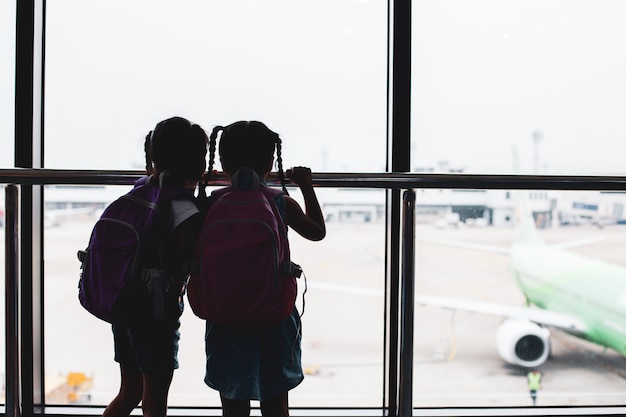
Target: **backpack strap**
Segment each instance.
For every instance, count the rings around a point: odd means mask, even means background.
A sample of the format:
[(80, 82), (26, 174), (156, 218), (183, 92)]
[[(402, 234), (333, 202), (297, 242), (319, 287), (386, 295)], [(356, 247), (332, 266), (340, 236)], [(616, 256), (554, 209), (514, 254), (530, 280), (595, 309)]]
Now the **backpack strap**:
[[(285, 205), (284, 199), (285, 195), (283, 191), (275, 188), (265, 186), (261, 186), (259, 190), (268, 200), (276, 216), (280, 219), (286, 235), (288, 231), (288, 227), (284, 221)], [(284, 275), (299, 278), (303, 272), (301, 266), (289, 260), (289, 261), (281, 265), (281, 270)]]
[(280, 218), (283, 222), (285, 226), (285, 231), (288, 229), (285, 222), (285, 193), (281, 190), (266, 186), (260, 186), (259, 190), (268, 200), (273, 208), (275, 208)]
[(154, 187), (162, 189), (157, 203), (160, 211), (160, 215), (152, 235), (157, 252), (159, 267), (144, 267), (141, 274), (141, 280), (152, 295), (154, 319), (158, 320), (164, 318), (165, 308), (165, 294), (169, 291), (172, 284), (175, 280), (173, 275), (183, 271), (187, 273), (191, 272), (191, 266), (188, 260), (175, 263), (170, 265), (165, 252), (166, 240), (171, 234), (169, 219), (171, 215), (171, 202), (176, 199), (188, 199), (193, 202), (194, 197), (182, 187), (160, 187), (167, 173), (163, 171), (158, 178), (151, 176), (143, 177), (135, 183), (135, 189), (142, 187)]
[(231, 188), (234, 190), (249, 190), (258, 191), (262, 183), (262, 182), (258, 174), (250, 167), (242, 167), (234, 173), (231, 177)]
[(142, 272), (142, 281), (146, 286), (148, 292), (152, 294), (154, 319), (159, 320), (165, 318), (165, 293), (167, 293), (170, 288), (170, 279), (167, 275), (164, 269), (154, 268), (144, 268)]
[(150, 178), (151, 177), (146, 175), (137, 180), (134, 184), (133, 188), (137, 188), (142, 186), (148, 183)]

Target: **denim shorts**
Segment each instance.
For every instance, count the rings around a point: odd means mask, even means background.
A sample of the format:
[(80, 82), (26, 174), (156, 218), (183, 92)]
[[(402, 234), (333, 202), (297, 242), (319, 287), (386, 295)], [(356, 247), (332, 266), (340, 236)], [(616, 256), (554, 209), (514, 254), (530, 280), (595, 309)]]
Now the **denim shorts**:
[(143, 372), (171, 371), (178, 368), (178, 351), (180, 336), (180, 320), (155, 321), (141, 325), (126, 326), (113, 324), (112, 328), (114, 339), (115, 361), (121, 364)]

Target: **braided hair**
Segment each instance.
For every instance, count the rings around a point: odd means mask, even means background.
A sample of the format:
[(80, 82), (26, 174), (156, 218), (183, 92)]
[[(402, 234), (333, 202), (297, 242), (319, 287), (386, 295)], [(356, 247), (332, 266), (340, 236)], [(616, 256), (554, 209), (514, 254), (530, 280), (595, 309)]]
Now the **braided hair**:
[(213, 129), (209, 139), (209, 162), (208, 171), (211, 175), (215, 161), (215, 153), (218, 133), (222, 131), (219, 143), (219, 154), (223, 170), (229, 174), (233, 174), (243, 166), (251, 167), (261, 178), (271, 170), (271, 164), (275, 150), (279, 177), (284, 193), (288, 196), (285, 179), (282, 156), (282, 142), (278, 134), (274, 132), (261, 122), (255, 121), (239, 121), (226, 126), (218, 126)]

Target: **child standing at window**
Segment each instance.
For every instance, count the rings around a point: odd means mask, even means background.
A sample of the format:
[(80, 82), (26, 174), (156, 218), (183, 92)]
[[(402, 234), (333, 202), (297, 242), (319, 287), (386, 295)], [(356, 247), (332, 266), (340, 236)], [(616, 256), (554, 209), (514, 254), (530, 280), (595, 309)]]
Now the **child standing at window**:
[[(260, 400), (261, 413), (265, 416), (280, 417), (289, 415), (288, 392), (302, 382), (303, 376), (301, 362), (301, 324), (299, 314), (294, 304), (292, 313), (285, 319), (276, 324), (267, 326), (241, 326), (207, 321), (205, 338), (206, 356), (206, 366), (205, 383), (220, 393), (224, 417), (250, 416), (250, 400)], [(280, 178), (284, 182), (281, 149), (281, 138), (262, 123), (255, 121), (240, 121), (224, 127), (215, 127), (210, 138), (210, 148), (209, 173), (213, 171), (214, 155), (217, 137), (220, 132), (219, 153), (222, 168), (231, 178), (242, 167), (252, 168), (260, 178), (261, 186), (265, 186), (265, 180), (273, 165), (275, 151)], [(296, 201), (287, 195), (280, 195), (276, 202), (284, 217), (285, 224), (306, 239), (318, 241), (324, 238), (326, 233), (324, 219), (312, 183), (311, 169), (303, 167), (296, 167), (287, 171), (290, 180), (299, 186), (304, 199), (305, 212)]]
[[(115, 360), (120, 365), (121, 383), (119, 392), (104, 411), (103, 417), (127, 417), (141, 400), (144, 417), (166, 417), (167, 399), (174, 370), (178, 368), (177, 354), (180, 335), (179, 330), (183, 304), (182, 296), (184, 290), (187, 273), (180, 271), (171, 281), (164, 297), (164, 318), (155, 320), (151, 308), (138, 297), (133, 308), (133, 319), (127, 323), (113, 325)], [(172, 200), (164, 245), (166, 251), (165, 258), (173, 265), (179, 265), (193, 258), (195, 243), (195, 236), (199, 230), (201, 218), (193, 198), (193, 191), (205, 170), (208, 137), (202, 128), (181, 117), (173, 117), (157, 124), (154, 130), (147, 135), (144, 146), (145, 152), (147, 177), (142, 178), (138, 183), (161, 188), (175, 187), (188, 189), (189, 198)], [(181, 189), (181, 196), (186, 192)]]

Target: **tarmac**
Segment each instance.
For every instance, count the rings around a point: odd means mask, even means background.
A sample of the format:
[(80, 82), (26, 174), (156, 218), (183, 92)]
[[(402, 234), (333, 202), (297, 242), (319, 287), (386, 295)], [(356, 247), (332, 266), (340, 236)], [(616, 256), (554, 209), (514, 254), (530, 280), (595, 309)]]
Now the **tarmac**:
[[(385, 394), (385, 259), (385, 223), (377, 221), (348, 223), (328, 222), (326, 240), (308, 243), (290, 231), (293, 260), (303, 266), (308, 284), (303, 315), (303, 352), (304, 382), (290, 393), (290, 406), (298, 407), (381, 407)], [(496, 351), (495, 336), (501, 318), (430, 307), (415, 307), (413, 404), (416, 408), (533, 407), (526, 383), (526, 370), (505, 364)], [(45, 375), (51, 380), (78, 372), (92, 379), (89, 404), (104, 405), (118, 392), (119, 370), (114, 360), (110, 326), (90, 315), (79, 305), (77, 297), (79, 270), (76, 252), (87, 244), (94, 219), (75, 219), (45, 230), (45, 335)], [(503, 247), (509, 246), (514, 237), (514, 229), (488, 227), (438, 228), (433, 225), (418, 225), (416, 233), (416, 293), (439, 295), (521, 305), (525, 301), (508, 271), (508, 256), (426, 242), (429, 238), (450, 239)], [(543, 375), (543, 386), (537, 398), (537, 406), (618, 406), (626, 403), (626, 359), (618, 354), (554, 330), (552, 334), (552, 356), (539, 368)], [(179, 369), (175, 372), (169, 400), (170, 406), (219, 406), (219, 395), (204, 384), (204, 323), (187, 308), (182, 318)], [(589, 225), (562, 227), (540, 231), (547, 242), (554, 243), (600, 236), (601, 241), (570, 250), (626, 265), (626, 226), (608, 226), (602, 229)], [(47, 398), (49, 403), (67, 404), (67, 398)], [(4, 258), (4, 242), (2, 238), (0, 257)], [(300, 295), (297, 305), (301, 312), (303, 299)], [(302, 278), (299, 291), (305, 291)]]

